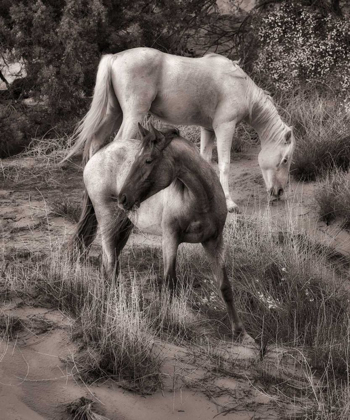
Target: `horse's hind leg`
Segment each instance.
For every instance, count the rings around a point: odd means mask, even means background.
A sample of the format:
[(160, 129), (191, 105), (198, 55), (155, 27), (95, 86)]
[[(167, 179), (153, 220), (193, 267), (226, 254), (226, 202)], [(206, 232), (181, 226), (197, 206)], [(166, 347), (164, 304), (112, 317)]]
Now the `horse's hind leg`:
[(117, 134), (116, 139), (118, 140), (125, 139), (129, 139), (136, 138), (137, 135), (139, 130), (138, 129), (138, 124), (143, 122), (144, 117), (146, 116), (148, 111), (144, 111), (146, 112), (140, 112), (138, 113), (134, 112), (130, 115), (126, 113), (124, 113), (123, 121), (121, 126)]
[(78, 256), (79, 258), (83, 258), (87, 256), (87, 252), (90, 246), (94, 240), (96, 236), (97, 230), (97, 225), (98, 225), (96, 216), (95, 211), (89, 196), (86, 190), (84, 190), (82, 209), (81, 213), (80, 218), (76, 226), (75, 231), (73, 235), (68, 244), (68, 253), (71, 260)]
[(112, 279), (116, 278), (119, 270), (119, 255), (126, 244), (133, 228), (133, 224), (123, 211), (116, 209), (114, 203), (110, 203), (107, 205), (103, 205), (103, 214), (98, 214), (98, 218), (101, 229), (102, 251), (102, 258), (103, 268), (107, 278)]
[(244, 339), (247, 335), (249, 337), (245, 331), (245, 329), (235, 309), (233, 301), (233, 294), (231, 285), (227, 275), (224, 259), (224, 247), (222, 235), (219, 239), (203, 242), (202, 244), (210, 261), (212, 270), (221, 292), (222, 297), (226, 305), (234, 334), (235, 337)]
[(201, 137), (200, 148), (200, 152), (202, 156), (207, 162), (211, 163), (212, 159), (212, 155), (214, 144), (215, 135), (214, 131), (205, 129), (206, 128), (201, 127)]

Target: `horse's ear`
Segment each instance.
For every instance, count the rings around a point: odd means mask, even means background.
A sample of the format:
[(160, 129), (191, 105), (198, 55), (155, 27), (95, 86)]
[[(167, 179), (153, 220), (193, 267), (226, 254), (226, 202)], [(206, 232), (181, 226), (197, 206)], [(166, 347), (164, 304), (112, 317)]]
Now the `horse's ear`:
[(151, 123), (150, 127), (150, 131), (152, 135), (152, 139), (151, 140), (156, 147), (158, 151), (161, 151), (165, 149), (170, 143), (173, 138), (171, 135), (169, 139), (169, 137), (164, 135), (161, 131), (157, 130)]
[(150, 132), (146, 129), (139, 123), (138, 122), (138, 126), (139, 132), (141, 136), (141, 138), (143, 138), (147, 136)]

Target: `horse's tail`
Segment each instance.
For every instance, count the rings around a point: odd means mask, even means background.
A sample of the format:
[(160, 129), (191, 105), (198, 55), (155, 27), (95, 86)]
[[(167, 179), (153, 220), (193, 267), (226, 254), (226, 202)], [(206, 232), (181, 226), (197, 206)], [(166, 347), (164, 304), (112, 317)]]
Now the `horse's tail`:
[(88, 147), (95, 133), (106, 114), (110, 100), (115, 96), (112, 83), (111, 72), (112, 64), (115, 57), (113, 54), (107, 54), (102, 57), (99, 64), (97, 73), (96, 80), (92, 102), (89, 110), (85, 116), (78, 125), (73, 134), (71, 139), (75, 143), (61, 163), (63, 163), (76, 154), (85, 146), (83, 159), (86, 163), (88, 159), (89, 147)]
[(86, 190), (84, 192), (82, 208), (81, 215), (79, 220), (76, 226), (75, 231), (68, 245), (69, 253), (71, 254), (71, 258), (80, 257), (84, 255), (92, 243), (96, 236), (98, 224), (94, 208), (91, 201), (89, 196)]

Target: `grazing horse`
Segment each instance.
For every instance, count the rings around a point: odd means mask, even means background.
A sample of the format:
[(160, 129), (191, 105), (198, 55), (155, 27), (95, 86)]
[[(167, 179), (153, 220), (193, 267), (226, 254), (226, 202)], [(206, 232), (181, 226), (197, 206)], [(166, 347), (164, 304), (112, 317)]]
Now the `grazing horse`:
[(134, 225), (145, 232), (162, 236), (164, 276), (172, 291), (176, 291), (176, 260), (178, 245), (184, 242), (202, 244), (210, 261), (212, 270), (219, 286), (228, 311), (234, 334), (247, 342), (251, 340), (244, 328), (233, 305), (233, 292), (225, 269), (223, 231), (227, 213), (225, 197), (219, 180), (212, 166), (201, 157), (197, 149), (192, 143), (181, 137), (176, 129), (163, 133), (153, 128), (149, 131), (140, 126), (141, 140), (121, 140), (110, 144), (95, 154), (87, 163), (84, 170), (84, 181), (87, 194), (81, 218), (77, 226), (73, 241), (73, 245), (82, 251), (90, 246), (95, 237), (98, 223), (100, 227), (103, 253), (102, 260), (106, 275), (113, 278), (118, 273), (118, 258), (128, 239)]
[(201, 154), (207, 161), (211, 161), (215, 136), (217, 141), (220, 180), (225, 194), (228, 210), (232, 211), (237, 207), (230, 197), (229, 184), (230, 151), (236, 125), (243, 120), (249, 123), (258, 133), (261, 143), (259, 162), (268, 192), (271, 196), (278, 198), (282, 195), (288, 181), (289, 170), (295, 143), (292, 131), (281, 119), (270, 96), (263, 92), (236, 63), (220, 55), (211, 53), (201, 58), (192, 58), (170, 55), (151, 48), (135, 48), (118, 53), (103, 56), (99, 65), (93, 98), (90, 109), (77, 128), (74, 136), (75, 144), (64, 160), (68, 159), (84, 146), (84, 162), (108, 142), (111, 135), (117, 131), (116, 141), (127, 138), (135, 138), (138, 130), (138, 125), (149, 112), (165, 122), (176, 125), (197, 125), (201, 127)]

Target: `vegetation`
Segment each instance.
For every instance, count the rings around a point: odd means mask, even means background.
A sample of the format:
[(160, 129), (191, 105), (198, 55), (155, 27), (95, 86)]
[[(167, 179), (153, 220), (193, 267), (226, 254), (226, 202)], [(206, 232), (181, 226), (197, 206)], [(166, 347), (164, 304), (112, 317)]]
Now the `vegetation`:
[[(297, 145), (292, 166), (292, 176), (298, 181), (322, 181), (315, 196), (320, 219), (328, 223), (338, 219), (344, 228), (350, 229), (350, 140), (349, 99), (350, 69), (349, 9), (343, 0), (292, 0), (260, 1), (251, 12), (220, 16), (214, 0), (175, 1), (144, 1), (82, 0), (21, 0), (14, 5), (4, 0), (0, 6), (1, 77), (7, 61), (23, 59), (27, 75), (17, 86), (10, 85), (7, 94), (0, 97), (0, 157), (15, 154), (31, 143), (24, 156), (44, 159), (47, 171), (33, 167), (30, 174), (49, 191), (57, 187), (63, 169), (52, 169), (69, 143), (69, 136), (75, 123), (85, 112), (90, 102), (98, 60), (102, 54), (143, 45), (183, 55), (202, 55), (208, 47), (235, 59), (242, 57), (242, 65), (257, 83), (271, 92), (283, 117), (294, 129)], [(79, 352), (69, 360), (77, 377), (86, 382), (110, 377), (126, 388), (143, 393), (153, 392), (161, 386), (163, 354), (159, 342), (181, 344), (191, 348), (194, 357), (210, 361), (211, 369), (229, 376), (237, 374), (239, 363), (231, 356), (223, 357), (218, 343), (231, 341), (228, 319), (206, 260), (199, 247), (184, 246), (179, 256), (179, 280), (181, 288), (177, 297), (171, 299), (166, 288), (159, 292), (158, 279), (162, 273), (161, 250), (154, 247), (129, 246), (122, 256), (122, 274), (117, 284), (108, 284), (102, 276), (97, 256), (72, 265), (64, 251), (52, 245), (45, 256), (26, 251), (2, 255), (3, 267), (0, 272), (1, 299), (9, 299), (15, 295), (30, 297), (33, 303), (57, 308), (76, 318), (73, 337), (80, 346)], [(309, 396), (314, 404), (305, 414), (306, 419), (332, 420), (349, 418), (350, 297), (346, 287), (347, 278), (335, 262), (333, 250), (319, 244), (295, 228), (295, 218), (289, 208), (284, 226), (275, 226), (268, 212), (252, 218), (243, 213), (226, 226), (227, 257), (228, 273), (234, 287), (235, 301), (249, 333), (256, 339), (262, 365), (276, 346), (283, 346), (294, 364), (302, 370), (305, 382), (292, 397)], [(75, 199), (58, 199), (55, 192), (48, 200), (47, 218), (61, 216), (73, 223), (80, 217)], [(263, 390), (283, 389), (286, 379), (268, 369), (254, 371), (254, 380)], [(7, 340), (15, 339), (25, 326), (20, 318), (0, 313), (0, 337)], [(0, 172), (3, 182), (22, 188), (28, 175), (27, 167), (21, 165)], [(81, 400), (67, 408), (74, 418), (100, 418), (89, 400)], [(242, 125), (238, 132), (237, 149), (243, 149), (243, 143), (256, 143), (256, 133)], [(199, 129), (183, 128), (182, 134), (196, 143), (199, 138)], [(27, 95), (35, 100), (30, 108), (22, 102)], [(75, 182), (71, 176), (67, 190)]]
[[(111, 377), (123, 386), (144, 393), (152, 392), (160, 386), (162, 355), (157, 339), (190, 345), (198, 349), (203, 340), (213, 346), (212, 360), (217, 359), (216, 369), (230, 370), (224, 359), (215, 357), (215, 342), (230, 334), (226, 311), (211, 275), (210, 268), (200, 247), (184, 246), (179, 257), (179, 278), (182, 288), (177, 298), (171, 300), (166, 287), (159, 295), (157, 279), (162, 269), (160, 249), (132, 247), (126, 249), (122, 259), (122, 276), (117, 284), (106, 283), (98, 268), (90, 263), (71, 266), (63, 252), (54, 252), (45, 259), (14, 260), (3, 274), (2, 286), (8, 293), (24, 293), (34, 298), (37, 303), (59, 308), (77, 318), (74, 336), (80, 344), (80, 351), (69, 360), (77, 376), (85, 382), (95, 381), (100, 378)], [(268, 214), (255, 219), (242, 215), (226, 227), (228, 272), (234, 287), (236, 303), (249, 333), (257, 340), (262, 361), (269, 355), (270, 348), (279, 345), (292, 349), (293, 356), (310, 377), (310, 383), (305, 389), (305, 395), (315, 392), (315, 404), (323, 401), (325, 413), (334, 410), (331, 406), (336, 400), (338, 413), (345, 408), (346, 402), (340, 405), (341, 395), (347, 392), (349, 365), (350, 298), (329, 259), (329, 250), (321, 248), (308, 237), (295, 232), (291, 215), (287, 218), (285, 227), (277, 232)], [(256, 373), (263, 388), (279, 377), (267, 379), (265, 371)], [(312, 388), (316, 379), (321, 381), (322, 387)], [(5, 321), (6, 325), (16, 325)]]
[(345, 229), (350, 229), (350, 178), (348, 173), (337, 171), (330, 174), (324, 182), (320, 186), (315, 195), (315, 197), (318, 207), (318, 211), (320, 219), (328, 224), (337, 218)]
[(288, 95), (282, 93), (277, 100), (280, 104), (281, 112), (293, 127), (297, 142), (291, 170), (293, 177), (299, 181), (314, 181), (325, 176), (333, 169), (347, 170), (350, 166), (350, 140), (349, 136), (350, 120), (341, 103), (336, 102), (329, 90), (324, 93), (319, 93), (312, 85), (307, 88), (301, 88)]

